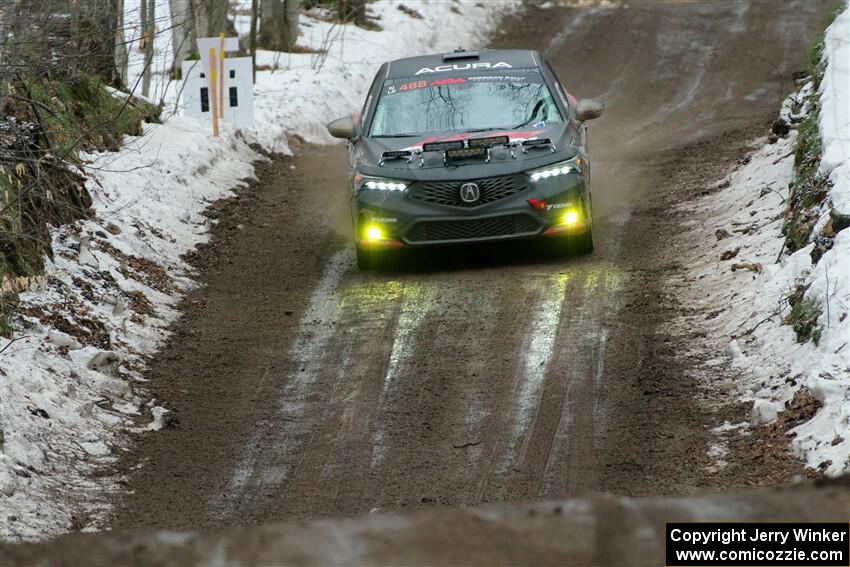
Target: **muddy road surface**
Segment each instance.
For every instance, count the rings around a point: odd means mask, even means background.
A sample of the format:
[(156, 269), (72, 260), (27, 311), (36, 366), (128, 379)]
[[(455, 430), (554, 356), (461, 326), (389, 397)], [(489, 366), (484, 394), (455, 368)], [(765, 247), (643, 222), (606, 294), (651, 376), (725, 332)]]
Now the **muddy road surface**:
[(725, 420), (747, 420), (746, 407), (702, 402), (712, 394), (688, 376), (687, 336), (672, 336), (666, 324), (676, 312), (660, 280), (681, 267), (666, 253), (671, 239), (688, 238), (673, 231), (668, 206), (693, 184), (694, 195), (733, 167), (748, 139), (765, 132), (831, 2), (723, 2), (632, 1), (627, 8), (532, 8), (505, 21), (492, 46), (535, 48), (545, 53), (565, 84), (576, 97), (599, 97), (609, 105), (605, 115), (589, 126), (598, 248), (592, 256), (569, 258), (552, 251), (530, 251), (527, 243), (433, 251), (399, 256), (390, 270), (360, 274), (354, 265), (344, 184), (347, 157), (344, 147), (300, 147), (295, 159), (278, 159), (263, 167), (259, 184), (213, 210), (219, 220), (212, 243), (194, 256), (204, 287), (190, 293), (172, 338), (150, 367), (150, 388), (175, 417), (171, 427), (141, 437), (122, 465), (130, 483), (116, 503), (113, 527), (194, 528), (297, 518), (337, 516), (414, 507), (564, 497), (592, 490), (627, 494), (686, 494), (746, 484), (781, 483), (801, 470), (784, 451), (752, 459), (745, 445), (734, 449), (720, 472), (709, 461), (710, 429)]

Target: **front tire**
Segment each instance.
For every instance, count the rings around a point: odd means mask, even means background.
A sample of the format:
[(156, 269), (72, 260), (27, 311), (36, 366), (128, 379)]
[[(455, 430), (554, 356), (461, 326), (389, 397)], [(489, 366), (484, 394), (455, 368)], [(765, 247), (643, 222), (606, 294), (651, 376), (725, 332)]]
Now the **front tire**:
[(576, 236), (572, 238), (570, 243), (571, 245), (572, 252), (577, 255), (586, 255), (592, 253), (594, 249), (593, 234), (592, 228), (589, 228), (585, 233)]
[(356, 245), (355, 247), (357, 266), (359, 270), (364, 272), (373, 270), (377, 264), (376, 253), (374, 250), (366, 249)]

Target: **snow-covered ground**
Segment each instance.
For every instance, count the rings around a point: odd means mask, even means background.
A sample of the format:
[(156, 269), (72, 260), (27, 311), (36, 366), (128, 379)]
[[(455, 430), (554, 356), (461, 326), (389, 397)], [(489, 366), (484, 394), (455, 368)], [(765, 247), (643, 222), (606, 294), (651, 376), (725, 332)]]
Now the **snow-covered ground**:
[[(788, 137), (770, 145), (758, 140), (749, 161), (721, 183), (728, 188), (680, 208), (689, 218), (685, 227), (692, 233), (695, 251), (687, 275), (670, 283), (697, 313), (682, 320), (682, 325), (707, 327), (710, 336), (724, 338), (726, 353), (706, 363), (706, 373), (725, 381), (728, 374), (713, 371), (720, 364), (727, 363), (736, 377), (730, 389), (742, 400), (754, 403), (750, 427), (773, 422), (803, 386), (823, 405), (813, 418), (789, 431), (791, 448), (810, 466), (833, 476), (850, 471), (850, 316), (850, 229), (839, 231), (831, 248), (813, 265), (811, 244), (791, 254), (781, 254), (784, 239), (781, 232), (793, 171), (796, 131), (792, 131)], [(819, 126), (824, 148), (819, 170), (833, 183), (812, 234), (819, 234), (829, 221), (830, 207), (847, 215), (850, 211), (850, 10), (845, 10), (826, 31), (824, 58), (827, 64), (819, 95), (820, 105)], [(800, 286), (809, 286), (804, 297), (816, 300), (823, 310), (816, 323), (822, 330), (818, 342), (799, 343), (791, 326), (783, 323), (790, 312), (788, 297)], [(803, 102), (813, 86), (809, 83), (783, 105), (784, 115)], [(809, 111), (804, 104), (801, 113)]]
[[(381, 32), (331, 24), (318, 14), (300, 17), (300, 45), (326, 54), (258, 52), (258, 64), (271, 68), (257, 73), (255, 92), (256, 129), (240, 132), (224, 124), (220, 138), (212, 138), (208, 122), (175, 115), (179, 85), (166, 79), (171, 54), (167, 0), (157, 0), (158, 35), (155, 43), (154, 74), (149, 99), (165, 101), (164, 124), (146, 126), (143, 137), (127, 138), (120, 152), (90, 155), (90, 178), (86, 185), (94, 198), (95, 219), (53, 230), (54, 260), (48, 260), (45, 277), (17, 283), (28, 290), (21, 293), (15, 340), (0, 339), (0, 507), (0, 539), (12, 540), (45, 538), (71, 529), (97, 529), (107, 511), (108, 494), (118, 489), (120, 480), (109, 476), (107, 467), (126, 449), (129, 432), (161, 428), (169, 415), (145, 391), (143, 376), (145, 357), (153, 355), (164, 339), (181, 294), (193, 285), (191, 271), (180, 256), (205, 240), (210, 222), (201, 212), (254, 174), (252, 162), (263, 158), (248, 146), (254, 141), (270, 151), (289, 153), (286, 133), (296, 133), (309, 141), (329, 142), (324, 126), (331, 119), (356, 112), (379, 64), (390, 58), (455, 49), (462, 38), (463, 47), (479, 48), (502, 15), (518, 6), (516, 2), (385, 1), (369, 5)], [(129, 85), (135, 85), (144, 62), (135, 42), (130, 59)], [(138, 36), (138, 4), (127, 0), (128, 40)], [(237, 30), (247, 34), (247, 17), (236, 15)], [(402, 3), (421, 17), (399, 9)]]
[[(820, 108), (819, 124), (823, 147), (823, 154), (820, 168), (822, 173), (828, 177), (832, 184), (829, 198), (834, 208), (845, 215), (850, 214), (850, 134), (850, 10), (845, 9), (827, 30), (824, 43), (824, 59), (827, 64), (819, 95)], [(815, 230), (823, 227), (821, 223)], [(842, 259), (847, 260), (846, 253)]]

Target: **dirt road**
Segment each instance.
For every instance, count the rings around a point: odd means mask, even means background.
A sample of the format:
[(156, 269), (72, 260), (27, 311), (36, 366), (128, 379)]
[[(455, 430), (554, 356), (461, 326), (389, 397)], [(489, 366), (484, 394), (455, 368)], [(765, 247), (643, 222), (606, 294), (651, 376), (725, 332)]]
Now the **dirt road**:
[(302, 147), (294, 160), (278, 159), (266, 167), (257, 186), (219, 208), (214, 243), (194, 258), (205, 286), (186, 297), (184, 317), (164, 351), (150, 366), (150, 387), (177, 419), (173, 427), (139, 437), (135, 449), (121, 464), (129, 475), (128, 493), (117, 502), (114, 527), (194, 528), (297, 518), (347, 515), (381, 509), (562, 497), (592, 490), (629, 494), (685, 494), (737, 485), (782, 482), (800, 470), (793, 458), (776, 451), (753, 458), (746, 444), (734, 449), (724, 470), (709, 469), (710, 429), (725, 420), (746, 420), (744, 407), (699, 403), (713, 394), (687, 376), (688, 366), (698, 363), (699, 353), (686, 353), (687, 337), (671, 335), (667, 326), (676, 309), (658, 281), (681, 266), (665, 253), (670, 240), (688, 237), (673, 232), (668, 205), (692, 191), (696, 194), (734, 166), (749, 138), (765, 131), (830, 2), (630, 2), (628, 8), (535, 8), (506, 22), (492, 44), (543, 50), (569, 89), (578, 97), (598, 96), (609, 108), (590, 130), (598, 246), (594, 256), (572, 259), (530, 251), (523, 245), (447, 250), (402, 257), (390, 273), (357, 273), (348, 240), (347, 199), (343, 187), (346, 158), (344, 147)]

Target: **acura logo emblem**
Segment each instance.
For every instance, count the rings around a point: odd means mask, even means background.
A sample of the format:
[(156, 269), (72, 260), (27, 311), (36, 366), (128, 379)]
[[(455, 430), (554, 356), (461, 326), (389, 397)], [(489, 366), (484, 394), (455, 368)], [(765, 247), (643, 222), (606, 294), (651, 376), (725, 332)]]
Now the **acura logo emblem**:
[(477, 202), (480, 197), (480, 189), (476, 183), (466, 183), (460, 186), (460, 197), (464, 202), (469, 203)]

